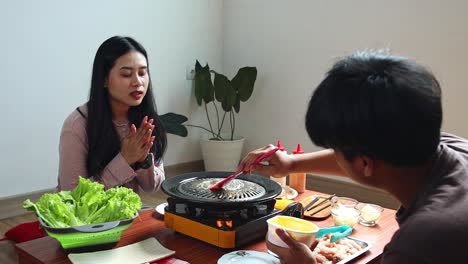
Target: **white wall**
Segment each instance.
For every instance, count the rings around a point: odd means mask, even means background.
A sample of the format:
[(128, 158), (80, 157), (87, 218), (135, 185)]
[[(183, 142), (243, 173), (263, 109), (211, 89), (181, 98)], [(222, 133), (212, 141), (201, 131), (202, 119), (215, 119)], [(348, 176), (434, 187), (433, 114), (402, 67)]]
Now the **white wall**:
[[(63, 120), (74, 108), (87, 100), (92, 62), (96, 50), (101, 42), (113, 35), (129, 35), (141, 42), (147, 48), (159, 113), (174, 112), (189, 115), (193, 123), (204, 122), (204, 112), (196, 106), (191, 93), (191, 82), (185, 80), (185, 68), (197, 59), (232, 77), (239, 67), (249, 65), (258, 67), (259, 74), (252, 100), (241, 105), (241, 111), (237, 121), (238, 133), (246, 137), (245, 152), (280, 138), (290, 151), (297, 143), (302, 143), (307, 151), (317, 149), (310, 142), (304, 129), (304, 115), (307, 103), (313, 90), (337, 57), (367, 48), (390, 48), (394, 51), (414, 58), (432, 69), (441, 82), (444, 94), (444, 130), (468, 137), (468, 126), (464, 118), (468, 108), (464, 77), (468, 68), (468, 18), (465, 14), (468, 7), (467, 1), (421, 0), (399, 0), (389, 1), (377, 0), (330, 1), (232, 0), (162, 1), (85, 0), (77, 2), (55, 0), (17, 0), (3, 2), (0, 20), (2, 30), (0, 76), (1, 105), (4, 112), (0, 135), (0, 198), (55, 187), (58, 163), (58, 137)], [(188, 139), (169, 135), (169, 146), (164, 163), (168, 165), (201, 159), (198, 140), (201, 131), (192, 128)]]
[[(0, 136), (0, 198), (55, 187), (57, 179), (59, 134), (63, 121), (74, 108), (87, 101), (93, 59), (98, 46), (106, 39), (114, 35), (127, 35), (133, 37), (144, 45), (149, 54), (150, 69), (159, 113), (174, 112), (186, 114), (196, 110), (193, 120), (200, 120), (200, 113), (195, 106), (191, 90), (191, 82), (185, 79), (186, 65), (194, 65), (195, 60), (208, 61), (215, 66), (222, 67), (222, 2), (217, 0), (205, 0), (191, 1), (177, 0), (165, 1), (141, 0), (135, 1), (109, 0), (103, 1), (17, 0), (2, 2), (0, 21), (2, 37), (0, 43), (2, 61), (0, 65), (1, 103), (3, 114)], [(169, 135), (169, 146), (165, 159), (166, 165), (201, 159), (197, 131), (193, 131), (189, 139)]]
[(246, 137), (244, 152), (274, 142), (280, 137), (289, 152), (298, 143), (302, 143), (307, 152), (317, 149), (310, 141), (304, 128), (304, 117), (308, 101), (313, 91), (337, 57), (349, 54), (354, 51), (370, 48), (389, 48), (393, 51), (413, 58), (432, 69), (440, 81), (443, 88), (444, 118), (443, 130), (468, 137), (468, 124), (466, 120), (468, 91), (466, 81), (466, 74), (468, 70), (468, 30), (467, 1), (419, 0), (408, 1), (404, 0), (385, 1), (381, 0), (326, 1), (236, 0), (226, 0), (224, 6), (224, 35), (223, 62), (225, 71), (232, 76), (239, 67), (246, 65), (257, 66), (259, 73), (252, 100), (242, 104), (238, 121), (240, 134)]

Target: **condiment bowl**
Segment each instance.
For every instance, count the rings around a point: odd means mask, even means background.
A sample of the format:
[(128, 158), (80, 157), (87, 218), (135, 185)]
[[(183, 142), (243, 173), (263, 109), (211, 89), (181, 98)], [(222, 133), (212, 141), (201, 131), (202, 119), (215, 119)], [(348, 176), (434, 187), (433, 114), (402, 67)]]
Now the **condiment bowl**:
[(359, 210), (353, 207), (339, 206), (336, 207), (331, 209), (331, 213), (334, 220), (336, 226), (346, 225), (350, 227), (352, 227), (358, 222), (360, 214)]
[(383, 211), (384, 211), (383, 207), (380, 206), (375, 204), (364, 203), (360, 203), (354, 207), (360, 211), (359, 223), (362, 225), (367, 226), (375, 226), (380, 218)]
[(295, 217), (279, 215), (274, 217), (267, 220), (268, 226), (267, 240), (271, 243), (280, 247), (288, 248), (288, 245), (283, 242), (277, 235), (275, 230), (279, 228), (284, 229), (292, 238), (305, 244), (310, 247), (314, 241), (316, 233), (319, 231), (319, 227), (309, 221)]

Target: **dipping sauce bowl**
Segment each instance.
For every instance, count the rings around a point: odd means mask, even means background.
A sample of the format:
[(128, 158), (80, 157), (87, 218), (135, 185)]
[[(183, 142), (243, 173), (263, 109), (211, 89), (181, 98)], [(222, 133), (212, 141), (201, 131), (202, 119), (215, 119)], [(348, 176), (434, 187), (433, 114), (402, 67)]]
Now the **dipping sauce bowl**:
[(276, 229), (281, 228), (285, 230), (292, 238), (305, 244), (310, 247), (315, 239), (315, 236), (319, 229), (319, 227), (312, 223), (306, 220), (294, 217), (288, 216), (279, 215), (274, 217), (267, 220), (268, 225), (267, 240), (271, 243), (276, 245), (280, 247), (289, 248), (277, 235), (275, 231)]
[(367, 226), (375, 226), (377, 223), (381, 215), (384, 210), (381, 206), (374, 204), (364, 203), (360, 203), (354, 207), (360, 211), (359, 223), (362, 225)]

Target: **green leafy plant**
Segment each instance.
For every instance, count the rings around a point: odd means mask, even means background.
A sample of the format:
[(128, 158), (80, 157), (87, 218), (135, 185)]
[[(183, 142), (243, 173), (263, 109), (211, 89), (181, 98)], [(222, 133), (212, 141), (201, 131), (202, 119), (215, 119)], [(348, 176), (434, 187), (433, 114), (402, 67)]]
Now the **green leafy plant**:
[(177, 135), (182, 137), (186, 137), (188, 134), (187, 128), (182, 124), (188, 120), (188, 118), (182, 115), (170, 112), (159, 116), (165, 128), (167, 133)]
[[(246, 67), (240, 68), (235, 76), (230, 80), (224, 75), (215, 71), (210, 69), (207, 63), (203, 68), (197, 59), (195, 66), (195, 74), (194, 85), (197, 104), (204, 107), (209, 127), (190, 124), (182, 124), (189, 119), (181, 114), (170, 113), (160, 116), (168, 133), (175, 134), (183, 137), (187, 136), (187, 131), (186, 127), (196, 127), (209, 132), (212, 140), (233, 140), (236, 126), (236, 115), (240, 110), (240, 102), (246, 102), (252, 95), (257, 75), (257, 71), (256, 67)], [(223, 137), (222, 132), (226, 123), (229, 123), (229, 137)], [(210, 107), (214, 110), (210, 112)]]

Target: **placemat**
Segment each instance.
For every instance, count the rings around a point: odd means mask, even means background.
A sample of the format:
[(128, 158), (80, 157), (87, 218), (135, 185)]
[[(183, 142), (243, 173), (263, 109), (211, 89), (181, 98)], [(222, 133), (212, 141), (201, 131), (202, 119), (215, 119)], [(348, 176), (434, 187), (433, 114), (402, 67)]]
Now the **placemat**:
[(73, 264), (92, 264), (99, 263), (103, 264), (105, 263), (120, 264), (138, 264), (156, 261), (175, 254), (175, 251), (170, 250), (161, 245), (155, 238), (148, 238), (148, 239), (129, 245), (113, 249), (86, 253), (72, 253), (67, 256)]

